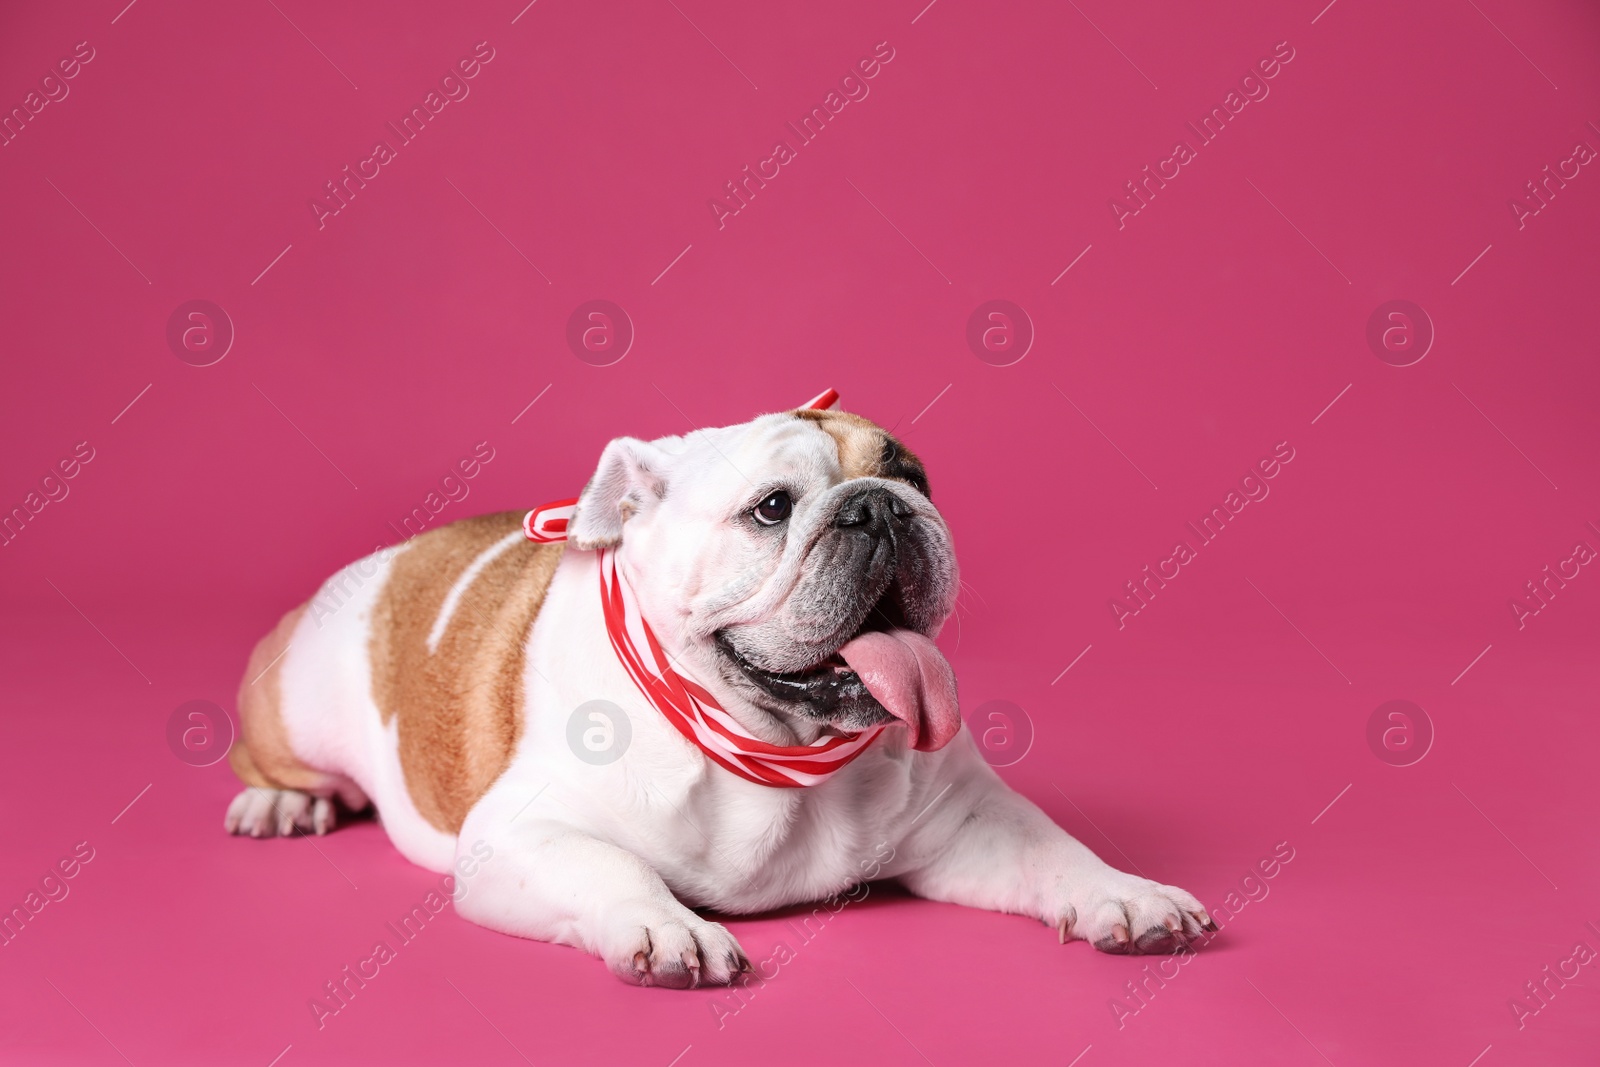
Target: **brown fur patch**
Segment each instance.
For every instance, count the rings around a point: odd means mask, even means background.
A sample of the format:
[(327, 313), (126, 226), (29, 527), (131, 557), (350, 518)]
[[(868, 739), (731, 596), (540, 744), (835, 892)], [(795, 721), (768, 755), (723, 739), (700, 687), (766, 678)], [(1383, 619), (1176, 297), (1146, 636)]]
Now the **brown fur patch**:
[(848, 412), (805, 409), (798, 409), (792, 413), (797, 417), (815, 423), (835, 440), (844, 478), (881, 477), (907, 481), (925, 495), (930, 495), (925, 470), (919, 458), (883, 428), (863, 417)]
[(320, 795), (332, 795), (342, 779), (304, 765), (292, 751), (282, 716), (280, 678), (283, 662), (295, 629), (309, 605), (303, 604), (284, 615), (275, 628), (257, 643), (249, 660), (237, 700), (242, 735), (228, 753), (231, 768), (244, 784), (264, 788), (294, 789)]
[(370, 648), (373, 696), (385, 722), (398, 718), (400, 761), (410, 796), (422, 816), (439, 830), (456, 833), (469, 810), (506, 768), (522, 727), (523, 646), (561, 556), (563, 546), (517, 541), (478, 574), (459, 600), (434, 653), (426, 643), (451, 586), (480, 554), (521, 526), (522, 512), (508, 512), (465, 520), (418, 536), (396, 557), (373, 614)]

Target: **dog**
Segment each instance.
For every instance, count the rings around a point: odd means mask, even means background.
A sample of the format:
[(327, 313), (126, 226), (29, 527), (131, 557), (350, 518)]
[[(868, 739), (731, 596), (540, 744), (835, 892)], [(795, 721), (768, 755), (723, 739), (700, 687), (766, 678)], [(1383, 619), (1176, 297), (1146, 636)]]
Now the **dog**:
[(732, 983), (751, 967), (733, 934), (695, 909), (736, 916), (827, 898), (871, 878), (894, 879), (920, 897), (1031, 917), (1110, 954), (1180, 952), (1217, 926), (1189, 892), (1113, 869), (999, 779), (962, 725), (952, 669), (932, 641), (957, 602), (958, 574), (951, 533), (932, 501), (924, 464), (880, 425), (840, 409), (831, 390), (806, 407), (677, 437), (612, 439), (578, 499), (534, 512), (485, 515), (438, 528), (345, 568), (256, 645), (239, 691), (240, 735), (229, 761), (246, 787), (227, 808), (226, 830), (251, 837), (329, 832), (343, 813), (374, 807), (391, 841), (411, 862), (454, 879), (457, 912), (492, 930), (580, 947), (631, 984), (679, 988)]

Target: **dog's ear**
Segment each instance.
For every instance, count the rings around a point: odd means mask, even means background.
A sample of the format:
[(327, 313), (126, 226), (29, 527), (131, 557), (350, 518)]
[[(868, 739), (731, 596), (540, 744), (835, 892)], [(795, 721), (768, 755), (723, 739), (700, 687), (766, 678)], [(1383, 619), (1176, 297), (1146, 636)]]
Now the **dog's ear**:
[(576, 548), (587, 549), (614, 547), (622, 542), (624, 524), (629, 518), (655, 505), (665, 494), (666, 455), (649, 442), (622, 436), (609, 442), (602, 454), (596, 471), (581, 494), (568, 530), (568, 539)]

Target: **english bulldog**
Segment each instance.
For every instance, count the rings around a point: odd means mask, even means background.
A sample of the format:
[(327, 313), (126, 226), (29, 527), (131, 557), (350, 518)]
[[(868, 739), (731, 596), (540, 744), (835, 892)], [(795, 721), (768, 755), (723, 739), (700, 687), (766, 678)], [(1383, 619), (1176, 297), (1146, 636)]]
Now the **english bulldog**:
[(751, 965), (730, 930), (698, 913), (750, 914), (829, 897), (876, 876), (926, 898), (1031, 917), (1108, 953), (1178, 952), (1217, 927), (1190, 893), (1112, 868), (999, 779), (962, 725), (953, 670), (932, 641), (954, 609), (959, 585), (952, 539), (919, 458), (876, 423), (836, 409), (831, 392), (805, 408), (651, 441), (622, 437), (608, 443), (584, 492), (567, 507), (481, 516), (436, 529), (346, 567), (256, 645), (240, 688), (241, 737), (229, 760), (246, 787), (227, 808), (226, 830), (254, 837), (330, 831), (340, 814), (374, 806), (392, 843), (414, 864), (459, 877), (458, 912), (503, 933), (579, 946), (629, 983), (680, 988), (735, 982)]

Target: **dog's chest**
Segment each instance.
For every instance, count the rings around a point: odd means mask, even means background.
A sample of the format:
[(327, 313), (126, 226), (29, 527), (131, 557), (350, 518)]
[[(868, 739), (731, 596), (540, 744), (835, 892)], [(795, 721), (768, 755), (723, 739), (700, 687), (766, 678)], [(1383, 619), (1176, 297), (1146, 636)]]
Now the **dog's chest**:
[(858, 772), (816, 787), (797, 789), (756, 786), (718, 776), (672, 794), (657, 788), (661, 800), (633, 845), (687, 903), (744, 912), (823, 898), (880, 875), (898, 843), (900, 818), (910, 795), (910, 781), (901, 760), (864, 758)]
[[(645, 860), (686, 904), (744, 912), (819, 899), (876, 876), (898, 842), (898, 829), (909, 817), (914, 762), (899, 731), (887, 731), (858, 758), (815, 787), (789, 788), (756, 784), (716, 767), (648, 703), (608, 646), (588, 647), (571, 636), (604, 634), (599, 599), (592, 594), (599, 577), (586, 553), (564, 559), (534, 630), (525, 678), (532, 714), (520, 746), (522, 760), (508, 775), (535, 791), (545, 782), (555, 782), (548, 799), (560, 796), (567, 820)], [(625, 758), (599, 768), (574, 757), (569, 728), (573, 709), (598, 696), (608, 700), (630, 726)]]

